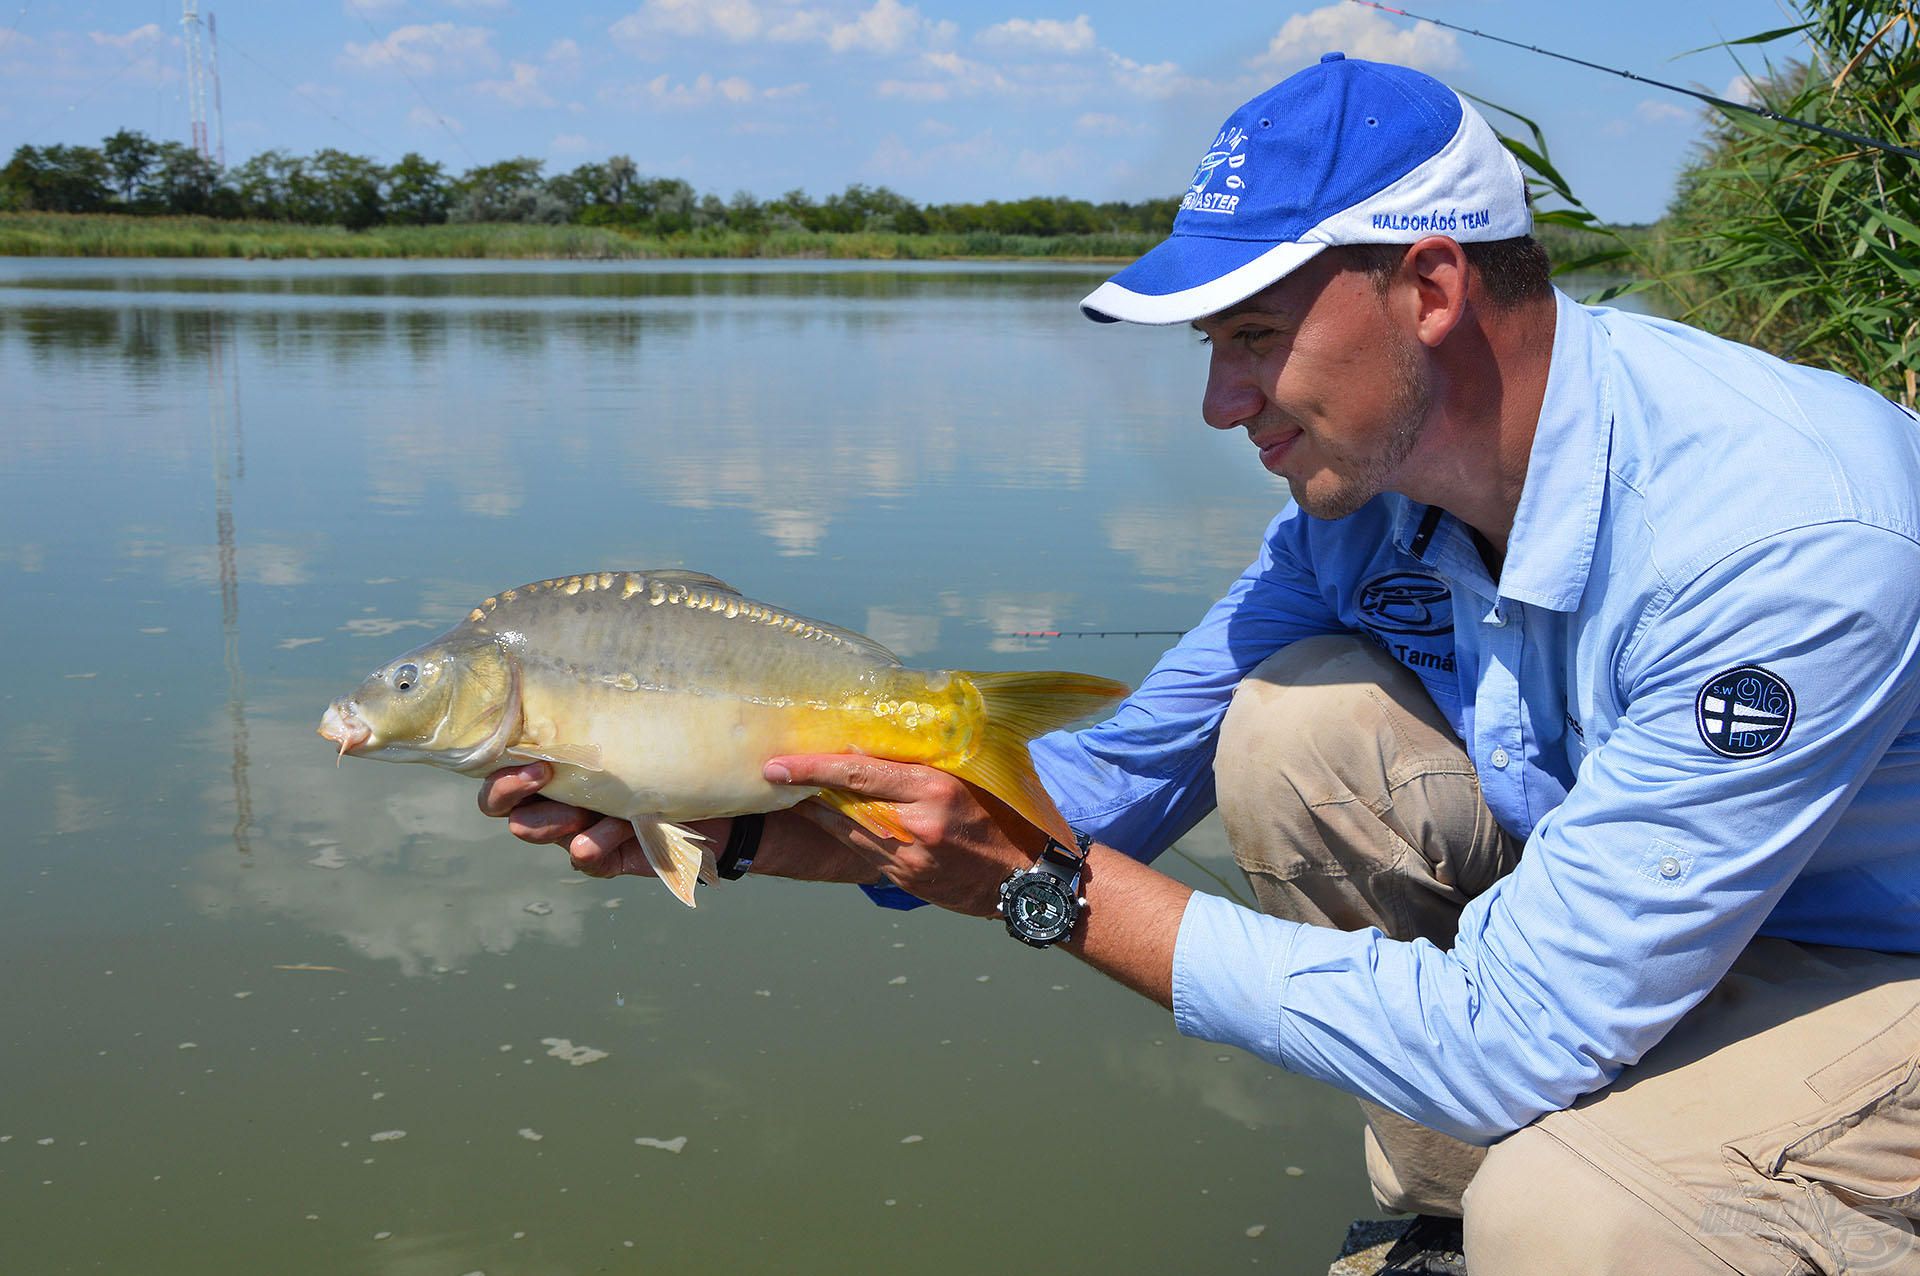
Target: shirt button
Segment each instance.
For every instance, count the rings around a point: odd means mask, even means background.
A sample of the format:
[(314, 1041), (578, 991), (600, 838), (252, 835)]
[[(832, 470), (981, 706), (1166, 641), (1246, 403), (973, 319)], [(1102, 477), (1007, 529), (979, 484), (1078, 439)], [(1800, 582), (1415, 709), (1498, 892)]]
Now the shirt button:
[(1674, 879), (1680, 875), (1682, 867), (1678, 859), (1670, 854), (1659, 860), (1658, 871), (1661, 877), (1668, 879)]
[(1485, 623), (1491, 627), (1502, 628), (1507, 624), (1507, 619), (1503, 612), (1497, 607), (1488, 613)]
[(1496, 747), (1490, 756), (1491, 763), (1495, 769), (1505, 769), (1509, 764), (1511, 758), (1504, 748)]

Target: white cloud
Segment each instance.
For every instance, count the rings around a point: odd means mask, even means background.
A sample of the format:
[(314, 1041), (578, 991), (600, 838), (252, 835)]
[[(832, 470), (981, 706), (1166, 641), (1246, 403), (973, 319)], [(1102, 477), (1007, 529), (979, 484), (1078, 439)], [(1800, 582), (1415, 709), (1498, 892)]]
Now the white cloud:
[(113, 48), (130, 53), (138, 49), (156, 44), (162, 39), (162, 32), (157, 24), (149, 23), (122, 34), (114, 34), (103, 32), (89, 32), (89, 38), (96, 45)]
[(1454, 69), (1463, 64), (1458, 42), (1453, 32), (1421, 26), (1401, 27), (1380, 14), (1339, 2), (1289, 18), (1271, 40), (1267, 49), (1251, 63), (1257, 68), (1290, 74), (1318, 60), (1323, 53), (1337, 50), (1356, 58), (1396, 63), (1433, 73)]
[(675, 108), (690, 108), (718, 102), (741, 104), (753, 101), (759, 94), (751, 83), (740, 77), (718, 78), (703, 72), (690, 82), (676, 82), (664, 73), (640, 85), (611, 90), (615, 99), (637, 104), (643, 102)]
[(347, 43), (342, 59), (346, 64), (366, 70), (400, 69), (415, 74), (453, 73), (471, 69), (492, 69), (500, 62), (491, 45), (493, 34), (491, 29), (442, 23), (401, 26), (380, 41), (365, 44)]
[(543, 55), (547, 63), (563, 67), (573, 67), (579, 63), (582, 55), (579, 45), (571, 38), (562, 38), (554, 41)]
[(1184, 75), (1176, 64), (1171, 61), (1152, 64), (1141, 64), (1115, 54), (1110, 54), (1112, 70), (1116, 81), (1121, 88), (1139, 96), (1155, 99), (1163, 99), (1200, 87), (1215, 89), (1213, 85), (1197, 85), (1193, 79)]
[(880, 81), (873, 90), (880, 97), (922, 102), (947, 101), (957, 96), (983, 93), (1012, 91), (1015, 86), (998, 69), (949, 51), (934, 51), (922, 55), (918, 61), (919, 68), (927, 74), (917, 79), (893, 78)]
[(463, 123), (454, 117), (436, 112), (424, 106), (414, 106), (408, 114), (408, 124), (418, 130), (444, 131), (449, 130), (456, 134), (461, 134), (466, 131)]
[(562, 133), (556, 135), (549, 144), (549, 151), (555, 154), (578, 154), (591, 150), (591, 143), (585, 135), (574, 133)]
[(1089, 112), (1081, 114), (1075, 121), (1075, 128), (1083, 133), (1095, 136), (1117, 137), (1138, 136), (1146, 130), (1141, 123), (1115, 114), (1099, 112)]
[(1695, 111), (1670, 101), (1650, 98), (1641, 100), (1635, 107), (1635, 116), (1643, 122), (1658, 125), (1691, 122), (1695, 117)]
[(1029, 19), (1015, 18), (985, 29), (976, 39), (987, 47), (1015, 51), (1036, 51), (1058, 54), (1078, 54), (1095, 47), (1096, 39), (1094, 29), (1087, 15), (1079, 14), (1070, 23), (1054, 19)]
[(640, 8), (613, 23), (609, 30), (617, 40), (638, 40), (657, 34), (690, 38), (715, 36), (737, 42), (755, 39), (766, 29), (767, 20), (755, 0), (645, 0)]
[(511, 78), (503, 80), (483, 80), (473, 85), (474, 91), (514, 107), (552, 107), (555, 102), (540, 85), (541, 69), (530, 64), (516, 61), (511, 64)]
[(1745, 73), (1735, 75), (1722, 90), (1719, 96), (1732, 101), (1748, 105), (1757, 105), (1760, 101), (1760, 96), (1752, 79)]
[(640, 7), (614, 22), (607, 30), (616, 41), (640, 53), (648, 50), (663, 38), (718, 39), (733, 42), (821, 43), (834, 52), (896, 53), (915, 47), (929, 47), (951, 42), (958, 30), (951, 21), (928, 19), (916, 8), (896, 0), (879, 0), (847, 19), (827, 8), (807, 7), (784, 0), (644, 0)]
[(827, 36), (828, 47), (837, 53), (852, 50), (879, 53), (897, 53), (918, 36), (926, 36), (930, 42), (943, 42), (951, 39), (957, 29), (950, 21), (933, 22), (927, 19), (914, 7), (900, 4), (898, 0), (877, 0), (872, 7), (858, 15), (852, 22), (836, 24)]

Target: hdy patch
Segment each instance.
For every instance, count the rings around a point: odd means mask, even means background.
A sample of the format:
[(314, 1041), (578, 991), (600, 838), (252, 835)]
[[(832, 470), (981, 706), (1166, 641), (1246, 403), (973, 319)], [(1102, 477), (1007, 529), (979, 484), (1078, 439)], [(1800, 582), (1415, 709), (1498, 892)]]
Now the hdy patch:
[(1784, 742), (1795, 718), (1795, 700), (1791, 687), (1774, 673), (1757, 665), (1742, 665), (1718, 673), (1705, 681), (1696, 699), (1696, 720), (1702, 738), (1709, 748), (1723, 757), (1740, 759), (1760, 757), (1777, 750)]

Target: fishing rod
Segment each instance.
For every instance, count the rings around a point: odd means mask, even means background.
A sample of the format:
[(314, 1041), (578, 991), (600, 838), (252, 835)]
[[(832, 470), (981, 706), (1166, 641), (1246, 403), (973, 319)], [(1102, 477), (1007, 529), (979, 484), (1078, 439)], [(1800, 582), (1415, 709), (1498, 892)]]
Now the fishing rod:
[(1835, 138), (1912, 159), (1920, 159), (1920, 150), (1782, 114), (1765, 107), (1739, 102), (1524, 43), (1369, 0), (1348, 0), (1355, 4), (1550, 57), (1647, 85), (1683, 94), (1724, 109), (1743, 111), (1775, 122), (1807, 129)]

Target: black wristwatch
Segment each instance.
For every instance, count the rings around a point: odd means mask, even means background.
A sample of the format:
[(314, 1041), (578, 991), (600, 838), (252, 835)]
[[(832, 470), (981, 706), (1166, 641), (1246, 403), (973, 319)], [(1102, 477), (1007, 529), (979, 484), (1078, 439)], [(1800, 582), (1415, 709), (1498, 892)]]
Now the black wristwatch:
[(1087, 902), (1080, 894), (1091, 837), (1076, 833), (1077, 851), (1050, 837), (1035, 865), (1015, 872), (1001, 885), (999, 911), (1003, 914), (1009, 934), (1032, 947), (1047, 948), (1069, 936)]

